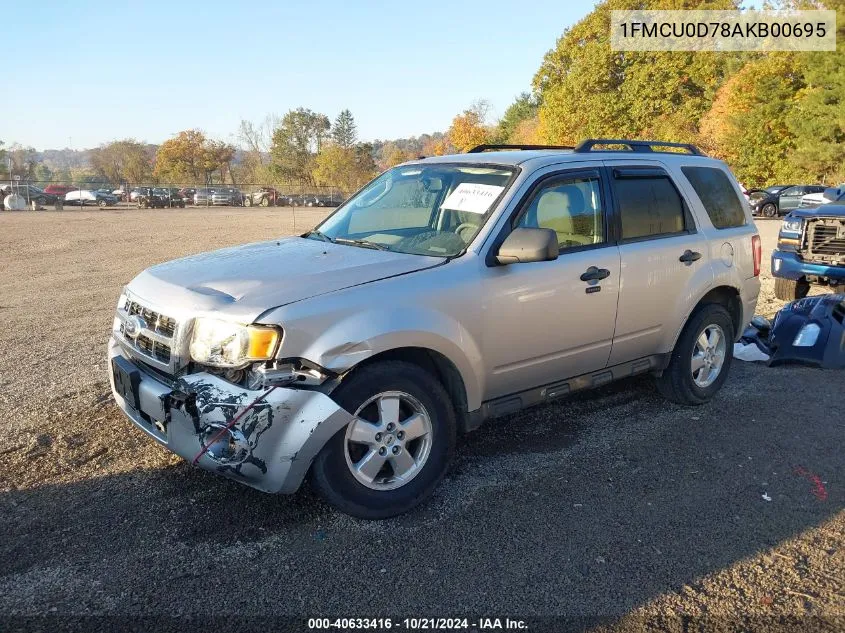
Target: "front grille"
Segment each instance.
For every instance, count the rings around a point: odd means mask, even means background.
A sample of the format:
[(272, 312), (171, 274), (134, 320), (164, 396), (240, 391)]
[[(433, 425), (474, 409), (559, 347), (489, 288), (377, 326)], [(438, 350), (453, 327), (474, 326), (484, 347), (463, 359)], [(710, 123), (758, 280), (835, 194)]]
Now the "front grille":
[[(178, 324), (176, 320), (146, 306), (129, 297), (123, 307), (119, 308), (115, 325), (116, 333), (125, 349), (138, 358), (154, 367), (171, 375), (176, 373), (178, 356), (177, 342)], [(127, 323), (134, 327), (127, 333)], [(140, 319), (140, 325), (136, 319)]]
[(125, 308), (128, 316), (139, 315), (147, 324), (148, 328), (155, 332), (172, 339), (175, 332), (176, 322), (171, 318), (149, 309), (142, 306), (139, 303), (129, 300)]
[(805, 258), (815, 261), (819, 261), (827, 263), (841, 263), (845, 258), (845, 219), (831, 218), (810, 219), (807, 225), (805, 243)]

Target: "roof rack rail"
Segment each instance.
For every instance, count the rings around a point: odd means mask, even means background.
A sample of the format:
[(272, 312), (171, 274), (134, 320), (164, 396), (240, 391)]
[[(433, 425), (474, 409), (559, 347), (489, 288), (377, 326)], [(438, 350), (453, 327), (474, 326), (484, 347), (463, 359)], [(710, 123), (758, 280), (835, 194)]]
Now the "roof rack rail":
[(584, 153), (596, 151), (613, 151), (611, 150), (592, 149), (597, 145), (621, 145), (629, 147), (631, 151), (641, 153), (648, 153), (652, 152), (665, 153), (678, 153), (652, 149), (655, 147), (669, 147), (683, 149), (693, 155), (705, 156), (705, 155), (699, 148), (692, 144), (649, 140), (609, 139), (599, 138), (601, 139), (587, 139), (578, 144), (574, 149), (574, 153)]
[(573, 146), (543, 145), (521, 144), (484, 144), (473, 147), (466, 153), (479, 153), (496, 150), (548, 150), (552, 149), (557, 150), (572, 150)]

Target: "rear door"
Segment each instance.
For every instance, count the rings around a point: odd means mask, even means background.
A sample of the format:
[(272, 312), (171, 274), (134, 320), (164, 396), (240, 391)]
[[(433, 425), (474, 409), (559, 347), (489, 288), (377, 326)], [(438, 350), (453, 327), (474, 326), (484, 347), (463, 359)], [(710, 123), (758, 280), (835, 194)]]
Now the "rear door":
[(687, 201), (665, 167), (658, 161), (634, 161), (615, 160), (606, 162), (609, 169), (617, 221), (621, 267), (620, 289), (616, 325), (609, 365), (613, 365), (667, 351), (666, 340), (673, 340), (678, 327), (700, 295), (693, 292), (710, 287), (713, 278), (706, 239), (698, 230)]

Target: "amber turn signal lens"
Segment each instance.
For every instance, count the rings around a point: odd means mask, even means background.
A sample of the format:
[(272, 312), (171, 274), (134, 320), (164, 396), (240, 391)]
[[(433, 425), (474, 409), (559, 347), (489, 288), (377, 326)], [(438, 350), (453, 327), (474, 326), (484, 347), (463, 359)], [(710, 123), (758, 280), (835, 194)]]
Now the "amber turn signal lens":
[(250, 360), (264, 360), (272, 358), (276, 350), (280, 338), (278, 329), (270, 328), (250, 326), (248, 328), (249, 335), (249, 339), (247, 355)]

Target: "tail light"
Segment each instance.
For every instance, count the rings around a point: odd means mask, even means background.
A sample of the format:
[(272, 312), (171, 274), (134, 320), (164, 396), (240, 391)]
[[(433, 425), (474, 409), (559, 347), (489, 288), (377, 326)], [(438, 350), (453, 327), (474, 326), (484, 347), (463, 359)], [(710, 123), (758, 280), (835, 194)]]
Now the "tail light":
[(761, 244), (761, 239), (759, 235), (754, 235), (752, 238), (752, 246), (754, 266), (753, 269), (755, 277), (759, 276), (761, 268), (762, 249)]

